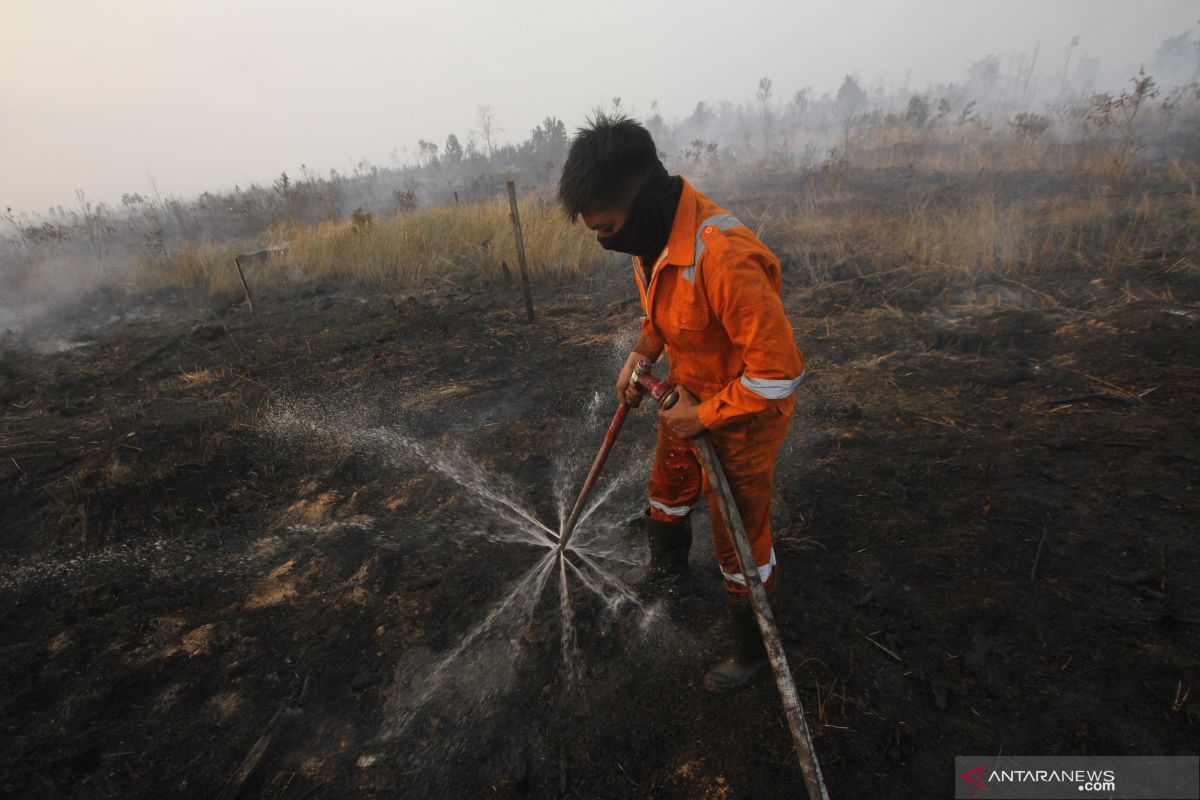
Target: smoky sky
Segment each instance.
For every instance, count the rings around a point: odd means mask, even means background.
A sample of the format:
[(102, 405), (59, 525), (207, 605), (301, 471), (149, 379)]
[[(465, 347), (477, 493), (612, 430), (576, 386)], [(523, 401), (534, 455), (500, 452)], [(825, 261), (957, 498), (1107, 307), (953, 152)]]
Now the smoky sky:
[(1022, 0), (864, 0), (664, 2), (629, 0), (583, 4), (555, 2), (329, 2), (235, 0), (77, 0), (3, 0), (0, 29), (0, 207), (39, 213), (52, 204), (72, 205), (76, 189), (110, 204), (123, 192), (191, 194), (270, 180), (284, 169), (344, 170), (363, 159), (384, 166), (406, 161), (422, 137), (441, 145), (452, 131), (466, 142), (477, 129), (476, 107), (490, 104), (501, 127), (498, 141), (521, 141), (546, 115), (561, 118), (573, 129), (590, 109), (617, 97), (633, 113), (646, 114), (654, 101), (667, 120), (688, 115), (698, 101), (751, 101), (761, 77), (772, 78), (775, 101), (784, 102), (800, 89), (834, 93), (844, 75), (857, 72), (865, 86), (924, 88), (932, 84), (962, 80), (968, 65), (991, 53), (1008, 60), (1038, 50), (1037, 72), (1049, 76), (1060, 70), (1071, 37), (1081, 37), (1074, 57), (1100, 58), (1102, 84), (1116, 86), (1152, 58), (1163, 39), (1197, 28), (1200, 10), (1194, 1)]

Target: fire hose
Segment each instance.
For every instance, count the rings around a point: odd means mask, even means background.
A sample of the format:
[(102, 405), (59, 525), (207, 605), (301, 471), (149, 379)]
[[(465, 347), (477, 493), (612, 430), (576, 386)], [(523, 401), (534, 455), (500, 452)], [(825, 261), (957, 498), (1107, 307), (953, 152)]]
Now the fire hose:
[[(715, 496), (722, 517), (733, 541), (739, 563), (782, 701), (794, 746), (810, 800), (828, 800), (812, 741), (782, 643), (737, 506), (711, 440), (705, 432), (691, 440), (705, 476)], [(561, 531), (557, 546), (559, 553), (563, 552), (578, 522), (585, 501), (596, 481), (628, 413), (629, 405), (621, 402), (573, 509)], [(680, 399), (678, 393), (670, 384), (654, 377), (650, 360), (642, 360), (636, 366), (630, 381), (645, 390), (667, 411)]]

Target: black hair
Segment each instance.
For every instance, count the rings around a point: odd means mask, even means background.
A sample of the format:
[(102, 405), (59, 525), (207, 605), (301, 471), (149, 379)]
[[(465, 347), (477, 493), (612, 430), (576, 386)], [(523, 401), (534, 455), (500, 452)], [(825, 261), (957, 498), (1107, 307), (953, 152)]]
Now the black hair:
[(598, 111), (576, 133), (571, 142), (558, 185), (558, 199), (569, 218), (573, 221), (587, 208), (607, 209), (623, 205), (632, 195), (642, 180), (660, 165), (657, 149), (649, 131), (639, 122), (622, 114), (609, 115)]

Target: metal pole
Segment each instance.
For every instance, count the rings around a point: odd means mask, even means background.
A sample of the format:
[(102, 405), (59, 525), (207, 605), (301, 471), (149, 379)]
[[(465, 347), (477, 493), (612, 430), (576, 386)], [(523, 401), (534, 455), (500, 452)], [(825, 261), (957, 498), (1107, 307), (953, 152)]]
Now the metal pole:
[(702, 434), (692, 440), (699, 460), (716, 498), (723, 519), (734, 543), (736, 552), (777, 684), (810, 800), (828, 800), (828, 794), (825, 788), (798, 694), (793, 681), (784, 650), (743, 524), (730, 488), (712, 443), (707, 434)]
[[(745, 530), (730, 487), (708, 433), (700, 433), (692, 442), (706, 478), (717, 500), (718, 508), (734, 543), (735, 550), (781, 697), (793, 742), (810, 800), (828, 800), (828, 794), (825, 788), (798, 694), (794, 684), (783, 647)], [(665, 411), (678, 401), (678, 393), (670, 384), (654, 377), (650, 360), (641, 360), (634, 371), (631, 381), (641, 386), (659, 402)]]
[(510, 180), (506, 182), (510, 206), (510, 215), (514, 230), (515, 240), (527, 314), (528, 321), (533, 322), (535, 318), (528, 275), (526, 258), (519, 215), (515, 185), (514, 181)]
[(628, 413), (630, 406), (624, 403), (620, 403), (616, 413), (607, 431), (600, 450), (597, 455), (587, 476), (573, 508), (560, 533), (557, 548), (558, 552), (563, 552), (576, 526), (584, 504), (594, 485), (613, 446)]

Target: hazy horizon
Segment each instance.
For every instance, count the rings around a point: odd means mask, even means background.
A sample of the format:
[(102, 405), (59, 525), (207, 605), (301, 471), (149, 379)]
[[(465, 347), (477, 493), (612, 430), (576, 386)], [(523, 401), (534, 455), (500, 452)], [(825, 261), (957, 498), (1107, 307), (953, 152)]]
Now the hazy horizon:
[(913, 11), (896, 2), (749, 2), (737, 8), (709, 1), (669, 9), (620, 0), (597, 9), (590, 18), (547, 2), (478, 7), (458, 1), (435, 6), (366, 2), (339, 9), (313, 3), (158, 3), (130, 0), (113, 5), (55, 2), (10, 4), (0, 42), (0, 207), (37, 215), (54, 205), (72, 206), (77, 188), (95, 201), (115, 204), (124, 191), (182, 196), (270, 181), (283, 170), (348, 171), (362, 158), (379, 165), (410, 162), (420, 138), (442, 145), (449, 133), (471, 140), (477, 106), (490, 105), (501, 127), (498, 142), (520, 141), (547, 116), (561, 117), (572, 131), (590, 109), (619, 95), (628, 111), (645, 116), (654, 101), (667, 121), (689, 115), (697, 101), (751, 101), (760, 78), (770, 77), (780, 104), (807, 86), (817, 95), (835, 92), (844, 75), (856, 73), (866, 86), (923, 88), (962, 80), (969, 65), (990, 54), (1005, 60), (1039, 51), (1036, 75), (1060, 75), (1070, 39), (1080, 36), (1072, 58), (1099, 58), (1099, 86), (1117, 89), (1143, 62), (1149, 66), (1162, 40), (1195, 29), (1200, 15), (1192, 2), (1016, 2), (984, 8), (938, 0)]

